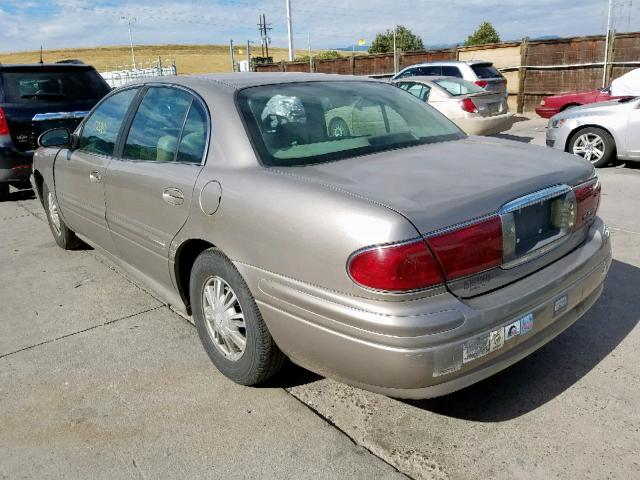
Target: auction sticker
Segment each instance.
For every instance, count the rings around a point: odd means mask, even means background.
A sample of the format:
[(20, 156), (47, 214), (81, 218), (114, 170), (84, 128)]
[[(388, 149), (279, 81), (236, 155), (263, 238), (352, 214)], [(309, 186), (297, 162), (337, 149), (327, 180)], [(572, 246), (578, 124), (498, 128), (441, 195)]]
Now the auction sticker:
[(520, 319), (520, 335), (524, 335), (533, 329), (534, 323), (534, 317), (532, 313), (530, 313)]
[(505, 338), (504, 337), (504, 329), (500, 328), (499, 330), (493, 331), (490, 334), (490, 353), (503, 347)]
[(505, 340), (509, 340), (519, 335), (520, 335), (520, 320), (518, 320), (504, 327), (505, 336)]
[(471, 361), (486, 355), (490, 352), (490, 334), (486, 334), (471, 339), (463, 344), (463, 363), (467, 363)]

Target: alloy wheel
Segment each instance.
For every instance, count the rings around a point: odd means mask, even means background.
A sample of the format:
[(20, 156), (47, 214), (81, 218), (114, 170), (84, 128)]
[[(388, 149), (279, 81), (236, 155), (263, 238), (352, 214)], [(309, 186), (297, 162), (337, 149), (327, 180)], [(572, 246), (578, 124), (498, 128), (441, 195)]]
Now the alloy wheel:
[(605, 153), (605, 145), (603, 140), (599, 135), (592, 133), (586, 133), (579, 136), (575, 142), (573, 148), (573, 153), (582, 157), (586, 160), (592, 163), (595, 163), (602, 159)]
[(53, 194), (49, 191), (47, 200), (48, 206), (49, 217), (51, 221), (52, 226), (54, 229), (56, 234), (59, 235), (61, 234), (61, 224), (58, 207)]

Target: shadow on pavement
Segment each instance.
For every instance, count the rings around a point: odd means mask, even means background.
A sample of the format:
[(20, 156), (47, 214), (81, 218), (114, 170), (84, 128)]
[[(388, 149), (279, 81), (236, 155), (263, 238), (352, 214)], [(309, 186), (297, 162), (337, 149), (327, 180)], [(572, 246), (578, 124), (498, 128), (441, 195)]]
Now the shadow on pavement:
[(534, 138), (535, 137), (509, 134), (505, 133), (498, 133), (500, 134), (495, 134), (491, 136), (502, 139), (515, 141), (523, 143), (530, 143)]
[(305, 385), (323, 379), (324, 377), (296, 365), (289, 361), (283, 369), (274, 377), (259, 385), (259, 388), (290, 388)]
[(582, 378), (617, 347), (640, 320), (640, 296), (637, 289), (640, 284), (640, 268), (614, 260), (609, 273), (602, 296), (586, 315), (553, 341), (513, 366), (475, 385), (443, 397), (418, 401), (405, 401), (410, 405), (446, 416), (482, 422), (499, 422), (516, 418), (537, 408), (553, 399)]
[(10, 191), (8, 199), (4, 202), (10, 202), (28, 200), (35, 198), (35, 195), (32, 189), (17, 190), (13, 189), (15, 190)]

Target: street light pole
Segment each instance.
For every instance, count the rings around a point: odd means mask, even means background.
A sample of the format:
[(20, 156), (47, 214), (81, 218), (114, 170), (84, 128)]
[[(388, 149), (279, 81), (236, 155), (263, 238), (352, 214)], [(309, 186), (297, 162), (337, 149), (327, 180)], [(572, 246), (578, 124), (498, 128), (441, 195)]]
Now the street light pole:
[(132, 33), (131, 24), (132, 18), (128, 16), (128, 28), (130, 40), (130, 45), (132, 58), (133, 70), (137, 70), (136, 60), (135, 59), (135, 55), (132, 37)]
[(295, 55), (294, 55), (293, 32), (292, 26), (291, 5), (291, 0), (286, 0), (286, 11), (288, 34), (289, 61), (294, 61)]
[(613, 9), (615, 0), (609, 0), (607, 27), (605, 43), (605, 47), (603, 68), (602, 87), (606, 87), (607, 77), (607, 67), (609, 60), (609, 44), (611, 33), (612, 25)]

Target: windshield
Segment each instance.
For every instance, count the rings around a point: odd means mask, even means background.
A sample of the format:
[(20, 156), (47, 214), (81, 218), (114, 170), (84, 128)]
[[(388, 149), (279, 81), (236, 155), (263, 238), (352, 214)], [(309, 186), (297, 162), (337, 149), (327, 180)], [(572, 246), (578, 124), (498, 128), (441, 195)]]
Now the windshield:
[(444, 79), (434, 80), (435, 83), (447, 91), (450, 95), (455, 96), (473, 94), (486, 93), (486, 90), (466, 80), (453, 78)]
[(55, 101), (73, 101), (96, 100), (100, 99), (110, 91), (109, 87), (96, 71), (92, 70), (46, 70), (5, 71), (2, 75), (5, 99), (7, 103), (30, 103), (38, 100)]
[(243, 89), (238, 96), (239, 106), (263, 164), (267, 166), (297, 166), (344, 159), (376, 152), (462, 138), (464, 134), (451, 122), (435, 110), (392, 85), (374, 82), (332, 81), (272, 85)]

